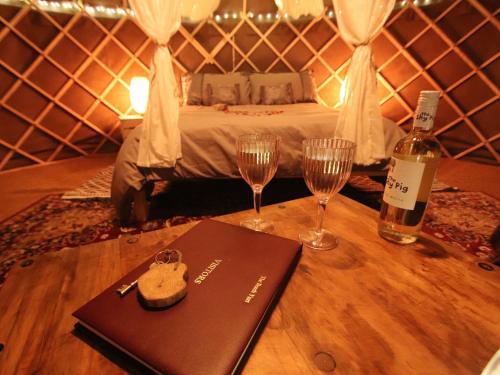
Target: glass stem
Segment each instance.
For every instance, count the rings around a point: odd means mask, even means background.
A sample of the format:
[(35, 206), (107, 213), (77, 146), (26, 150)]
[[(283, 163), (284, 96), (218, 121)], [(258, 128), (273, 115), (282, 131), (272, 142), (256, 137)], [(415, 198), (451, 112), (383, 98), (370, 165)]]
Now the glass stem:
[(317, 222), (316, 231), (319, 237), (322, 234), (323, 226), (324, 215), (326, 210), (327, 202), (323, 200), (318, 200), (318, 207)]
[(260, 215), (261, 201), (262, 189), (253, 189), (254, 207), (254, 208), (256, 212), (256, 220), (259, 221), (260, 221)]

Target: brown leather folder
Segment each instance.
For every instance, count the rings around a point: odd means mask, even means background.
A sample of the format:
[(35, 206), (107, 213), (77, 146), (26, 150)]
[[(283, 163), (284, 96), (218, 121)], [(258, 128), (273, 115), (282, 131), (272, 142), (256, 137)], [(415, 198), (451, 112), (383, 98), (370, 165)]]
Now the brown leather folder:
[(123, 297), (118, 296), (116, 289), (135, 280), (148, 269), (154, 257), (145, 262), (79, 309), (73, 314), (83, 326), (137, 360), (150, 369), (158, 373), (175, 374), (230, 374), (240, 371), (252, 347), (300, 258), (301, 246), (298, 242), (216, 221), (207, 220), (200, 223), (170, 244), (169, 248), (179, 249), (183, 255), (182, 261), (187, 264), (189, 276), (187, 296), (173, 306), (160, 310), (148, 310), (142, 306), (136, 289)]

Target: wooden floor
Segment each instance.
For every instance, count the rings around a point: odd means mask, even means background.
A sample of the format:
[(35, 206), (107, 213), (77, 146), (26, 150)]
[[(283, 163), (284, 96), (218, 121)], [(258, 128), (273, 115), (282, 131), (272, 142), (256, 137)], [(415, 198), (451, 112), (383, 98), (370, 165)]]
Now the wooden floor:
[(438, 174), (439, 179), (450, 185), (459, 187), (460, 189), (468, 191), (480, 191), (500, 199), (500, 167), (496, 166), (476, 163), (451, 159), (443, 159), (441, 162)]
[[(0, 220), (7, 218), (49, 194), (60, 193), (74, 188), (92, 177), (100, 170), (114, 162), (116, 154), (101, 154), (67, 160), (44, 166), (40, 166), (0, 173)], [(469, 191), (480, 191), (500, 199), (500, 167), (450, 159), (443, 159), (438, 172), (438, 178), (447, 184)]]
[(62, 193), (73, 188), (77, 187), (85, 181), (93, 177), (99, 171), (105, 167), (113, 164), (117, 154), (99, 154), (76, 158), (55, 163), (44, 166), (37, 166), (0, 173), (0, 220), (7, 218), (49, 194)]

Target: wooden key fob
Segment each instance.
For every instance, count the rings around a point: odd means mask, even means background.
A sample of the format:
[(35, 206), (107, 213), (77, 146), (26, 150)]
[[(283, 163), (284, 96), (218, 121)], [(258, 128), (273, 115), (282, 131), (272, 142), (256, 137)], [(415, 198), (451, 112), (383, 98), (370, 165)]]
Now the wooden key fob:
[(157, 264), (138, 278), (138, 289), (146, 305), (150, 307), (158, 308), (170, 306), (177, 302), (185, 296), (187, 292), (187, 282), (188, 277), (186, 264), (179, 262)]

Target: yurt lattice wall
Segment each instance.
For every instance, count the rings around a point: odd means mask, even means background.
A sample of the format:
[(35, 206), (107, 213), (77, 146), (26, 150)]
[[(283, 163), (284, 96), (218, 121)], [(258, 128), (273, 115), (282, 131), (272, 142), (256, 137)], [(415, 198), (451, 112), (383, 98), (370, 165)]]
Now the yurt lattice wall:
[[(119, 115), (133, 114), (128, 99), (128, 85), (132, 76), (146, 75), (154, 46), (129, 17), (117, 17), (127, 3), (122, 1), (102, 1), (111, 18), (91, 16), (80, 10), (97, 2), (60, 3), (66, 13), (49, 11), (45, 5), (54, 3), (31, 1), (25, 6), (0, 4), (0, 171), (99, 152), (116, 151), (120, 144)], [(499, 109), (498, 6), (495, 1), (423, 0), (416, 3), (400, 1), (382, 32), (373, 42), (379, 85), (379, 95), (383, 114), (405, 128), (410, 124), (418, 93), (421, 89), (436, 89), (444, 92), (436, 122), (436, 133), (446, 156), (499, 163), (500, 135), (498, 128)], [(260, 71), (267, 72), (312, 70), (316, 79), (319, 101), (333, 107), (338, 102), (341, 82), (345, 74), (353, 47), (342, 42), (330, 6), (319, 19), (303, 19), (296, 21), (276, 17), (274, 1), (222, 1), (214, 18), (198, 24), (184, 23), (172, 39), (170, 45), (177, 73), (194, 72)]]

